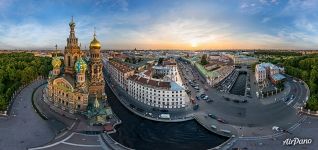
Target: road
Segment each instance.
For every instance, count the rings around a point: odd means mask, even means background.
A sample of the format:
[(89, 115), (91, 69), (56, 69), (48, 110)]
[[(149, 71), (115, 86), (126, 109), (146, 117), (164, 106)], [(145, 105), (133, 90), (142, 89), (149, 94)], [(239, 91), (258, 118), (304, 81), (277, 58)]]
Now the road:
[(11, 115), (6, 119), (0, 117), (0, 150), (20, 150), (25, 149), (31, 147), (42, 145), (48, 142), (54, 138), (54, 133), (51, 129), (49, 124), (38, 115), (33, 108), (31, 101), (32, 93), (36, 87), (43, 83), (43, 81), (36, 81), (23, 89), (14, 101), (11, 111)]
[[(188, 88), (191, 92), (192, 97), (195, 97), (195, 95), (203, 93), (207, 94), (213, 101), (212, 103), (208, 103), (203, 100), (197, 100), (196, 102), (200, 105), (199, 110), (195, 113), (201, 115), (206, 115), (210, 113), (226, 121), (236, 129), (240, 136), (260, 136), (264, 135), (273, 134), (273, 131), (271, 131), (271, 127), (275, 125), (285, 129), (289, 128), (299, 120), (302, 118), (297, 115), (297, 111), (294, 105), (299, 106), (306, 99), (307, 93), (305, 86), (299, 82), (295, 82), (289, 78), (287, 82), (291, 87), (292, 91), (287, 94), (287, 97), (293, 94), (295, 97), (295, 99), (289, 102), (285, 102), (281, 100), (271, 103), (264, 105), (256, 96), (252, 91), (252, 99), (244, 96), (239, 96), (227, 93), (223, 93), (214, 88), (210, 88), (206, 91), (202, 89), (208, 85), (203, 82), (197, 82), (201, 88), (200, 92), (198, 94), (190, 85)], [(189, 64), (180, 62), (186, 69), (182, 70), (183, 74), (192, 74), (183, 76), (186, 77), (185, 81), (192, 80), (198, 80), (196, 81), (204, 80), (203, 77), (197, 75), (198, 73), (196, 69)], [(218, 123), (213, 119), (208, 117), (209, 121), (206, 122), (212, 122), (218, 126), (228, 126)], [(247, 99), (248, 103), (236, 103), (232, 101), (234, 99), (243, 100)], [(253, 75), (250, 71), (250, 83), (252, 86), (253, 80)], [(231, 101), (227, 101), (224, 97), (228, 97)], [(283, 92), (277, 95), (278, 96), (282, 96)]]

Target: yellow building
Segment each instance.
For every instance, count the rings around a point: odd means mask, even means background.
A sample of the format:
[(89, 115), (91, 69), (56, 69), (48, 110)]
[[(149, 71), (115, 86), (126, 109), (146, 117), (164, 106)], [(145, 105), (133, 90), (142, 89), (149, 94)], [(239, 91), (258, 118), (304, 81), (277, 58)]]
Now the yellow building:
[(75, 24), (72, 17), (72, 21), (69, 23), (70, 29), (70, 34), (67, 40), (67, 44), (64, 51), (64, 64), (62, 67), (62, 62), (58, 57), (54, 57), (52, 61), (53, 69), (50, 74), (50, 77), (48, 81), (48, 95), (49, 99), (55, 106), (60, 108), (71, 113), (80, 112), (86, 111), (87, 107), (90, 103), (93, 103), (95, 99), (101, 100), (105, 99), (104, 84), (104, 80), (102, 70), (103, 66), (101, 60), (100, 50), (101, 46), (100, 42), (96, 39), (96, 35), (94, 32), (94, 37), (90, 44), (90, 51), (89, 49), (90, 56), (89, 61), (84, 61), (84, 52), (80, 50), (80, 47), (78, 43), (78, 40), (75, 35)]

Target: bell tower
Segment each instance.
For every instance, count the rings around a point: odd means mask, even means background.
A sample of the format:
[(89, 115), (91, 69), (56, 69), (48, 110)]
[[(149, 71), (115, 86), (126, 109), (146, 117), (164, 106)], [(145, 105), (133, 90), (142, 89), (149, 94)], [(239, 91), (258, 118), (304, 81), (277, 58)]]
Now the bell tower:
[(89, 93), (92, 94), (96, 94), (97, 97), (100, 98), (104, 95), (105, 95), (104, 90), (104, 80), (102, 71), (103, 65), (101, 59), (100, 52), (101, 46), (100, 42), (96, 39), (96, 32), (94, 29), (94, 35), (93, 39), (90, 44), (90, 51), (89, 49), (90, 55), (90, 81), (91, 85), (89, 87)]
[(75, 75), (75, 72), (74, 65), (77, 60), (78, 59), (82, 57), (83, 53), (80, 49), (80, 47), (78, 44), (78, 38), (76, 38), (75, 33), (75, 23), (72, 16), (71, 22), (69, 23), (70, 29), (70, 33), (68, 38), (67, 39), (67, 44), (65, 48), (64, 54), (64, 58), (65, 72), (66, 73), (73, 75)]

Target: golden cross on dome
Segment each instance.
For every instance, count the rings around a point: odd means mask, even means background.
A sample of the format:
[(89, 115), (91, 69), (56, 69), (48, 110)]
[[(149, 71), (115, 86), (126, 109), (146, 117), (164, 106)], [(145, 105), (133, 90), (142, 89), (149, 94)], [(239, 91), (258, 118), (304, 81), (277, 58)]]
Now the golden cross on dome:
[(94, 37), (96, 37), (96, 27), (94, 27)]

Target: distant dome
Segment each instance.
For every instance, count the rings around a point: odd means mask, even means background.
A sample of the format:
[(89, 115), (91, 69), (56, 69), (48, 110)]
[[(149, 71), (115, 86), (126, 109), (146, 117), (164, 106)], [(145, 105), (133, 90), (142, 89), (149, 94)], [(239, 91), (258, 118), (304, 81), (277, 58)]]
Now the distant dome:
[(52, 61), (52, 64), (53, 68), (60, 68), (61, 64), (61, 60), (57, 57), (54, 57)]
[(76, 62), (74, 68), (75, 66), (75, 71), (78, 73), (82, 73), (86, 71), (87, 67), (87, 65), (85, 61), (81, 58), (79, 58)]

